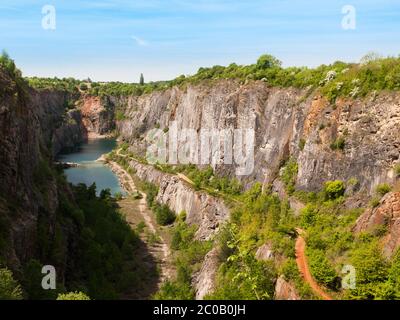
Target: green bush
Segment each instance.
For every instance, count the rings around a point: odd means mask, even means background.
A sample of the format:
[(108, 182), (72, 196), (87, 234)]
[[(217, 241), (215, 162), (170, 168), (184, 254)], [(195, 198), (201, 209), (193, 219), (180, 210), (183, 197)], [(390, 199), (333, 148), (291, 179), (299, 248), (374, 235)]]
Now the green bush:
[(317, 281), (333, 289), (337, 289), (336, 285), (337, 283), (337, 276), (336, 272), (331, 264), (326, 257), (322, 250), (313, 250), (307, 247), (307, 254), (309, 262), (310, 267), (310, 271)]
[(23, 297), (21, 288), (17, 281), (13, 278), (13, 275), (11, 271), (6, 268), (1, 268), (0, 271), (0, 300), (21, 300)]
[(85, 293), (79, 292), (69, 292), (71, 293), (60, 294), (58, 295), (57, 300), (90, 300), (89, 295), (88, 297)]
[(374, 197), (370, 200), (369, 205), (370, 207), (375, 208), (379, 206), (380, 202), (380, 198), (376, 197)]
[(345, 141), (344, 137), (340, 137), (335, 140), (335, 141), (331, 143), (330, 148), (333, 150), (344, 150), (345, 146)]
[(303, 151), (306, 143), (306, 140), (304, 139), (300, 139), (299, 144), (299, 148), (302, 152)]
[(290, 159), (286, 164), (283, 170), (281, 175), (281, 179), (285, 185), (288, 193), (292, 195), (295, 190), (295, 186), (298, 172), (298, 166), (297, 162), (293, 159)]
[(189, 226), (184, 222), (179, 222), (174, 228), (172, 232), (171, 248), (175, 250), (178, 250), (187, 249), (192, 241), (193, 241), (195, 233), (198, 227), (194, 226)]
[(176, 217), (175, 213), (174, 212), (170, 210), (168, 206), (164, 204), (163, 205), (157, 204), (152, 206), (152, 208), (155, 213), (156, 217), (156, 220), (159, 225), (164, 226), (171, 224), (175, 221)]
[(375, 190), (377, 194), (380, 194), (378, 195), (383, 196), (390, 192), (392, 190), (391, 186), (385, 183), (381, 184), (379, 184), (376, 188)]
[(337, 181), (327, 181), (325, 184), (324, 188), (324, 192), (326, 196), (327, 199), (333, 200), (338, 198), (344, 195), (346, 188), (344, 182), (340, 180), (335, 180)]

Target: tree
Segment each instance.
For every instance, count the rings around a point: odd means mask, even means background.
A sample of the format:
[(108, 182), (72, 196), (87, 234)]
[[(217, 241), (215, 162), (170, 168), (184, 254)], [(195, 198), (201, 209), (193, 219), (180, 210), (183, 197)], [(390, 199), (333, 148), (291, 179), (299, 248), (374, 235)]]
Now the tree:
[(0, 300), (21, 300), (22, 298), (22, 291), (20, 286), (17, 281), (13, 278), (13, 275), (11, 271), (6, 268), (2, 268), (1, 270), (0, 268)]
[(324, 190), (325, 194), (327, 199), (332, 200), (336, 199), (344, 195), (345, 191), (345, 185), (343, 181), (339, 180), (334, 180), (336, 181), (328, 181), (325, 183)]
[(142, 73), (141, 72), (140, 79), (140, 85), (144, 85), (144, 77)]
[(256, 65), (257, 67), (257, 69), (267, 69), (275, 67), (280, 67), (282, 63), (282, 62), (273, 56), (268, 54), (263, 54), (265, 55), (260, 56), (258, 60)]
[(85, 294), (86, 293), (78, 292), (68, 292), (70, 293), (60, 294), (58, 295), (57, 300), (90, 300), (90, 297)]

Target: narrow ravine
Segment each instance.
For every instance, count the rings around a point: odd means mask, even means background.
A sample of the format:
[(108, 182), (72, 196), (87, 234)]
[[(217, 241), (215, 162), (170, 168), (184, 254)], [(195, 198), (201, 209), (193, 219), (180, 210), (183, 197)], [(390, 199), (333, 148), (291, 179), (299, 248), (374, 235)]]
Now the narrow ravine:
[[(171, 262), (172, 253), (166, 241), (161, 232), (158, 232), (158, 227), (152, 215), (152, 213), (147, 207), (146, 198), (146, 194), (138, 190), (132, 177), (126, 170), (117, 163), (109, 160), (108, 164), (113, 172), (117, 175), (121, 183), (121, 186), (125, 189), (128, 194), (127, 199), (120, 201), (121, 210), (128, 222), (132, 227), (136, 227), (138, 223), (137, 217), (135, 217), (135, 211), (139, 213), (141, 217), (152, 236), (157, 238), (159, 241), (149, 241), (149, 235), (142, 233), (140, 235), (143, 241), (148, 244), (149, 251), (158, 263), (161, 270), (158, 284), (158, 288), (166, 281), (172, 278), (174, 274), (174, 269)], [(138, 200), (133, 200), (129, 199), (129, 196), (135, 193), (140, 193), (142, 197)]]

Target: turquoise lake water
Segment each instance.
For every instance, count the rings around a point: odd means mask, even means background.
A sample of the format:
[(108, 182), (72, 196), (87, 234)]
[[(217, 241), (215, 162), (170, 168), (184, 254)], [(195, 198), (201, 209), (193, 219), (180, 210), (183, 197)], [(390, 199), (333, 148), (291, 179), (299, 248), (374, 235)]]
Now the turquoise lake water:
[(115, 148), (117, 144), (115, 139), (91, 139), (86, 143), (82, 144), (76, 151), (71, 153), (60, 155), (59, 160), (63, 162), (72, 162), (80, 165), (77, 167), (69, 168), (64, 170), (68, 181), (73, 184), (83, 183), (89, 186), (96, 182), (97, 190), (98, 195), (101, 190), (109, 188), (112, 194), (120, 193), (125, 194), (124, 190), (120, 186), (117, 176), (113, 173), (109, 167), (102, 163), (96, 161), (102, 155), (111, 151)]

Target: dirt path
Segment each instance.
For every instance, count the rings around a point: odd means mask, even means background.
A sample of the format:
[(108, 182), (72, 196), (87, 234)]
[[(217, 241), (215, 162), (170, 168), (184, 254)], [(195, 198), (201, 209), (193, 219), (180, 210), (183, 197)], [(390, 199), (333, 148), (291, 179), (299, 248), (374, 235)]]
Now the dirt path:
[[(170, 260), (172, 256), (171, 251), (164, 238), (157, 231), (157, 225), (152, 216), (151, 212), (147, 207), (146, 198), (146, 194), (138, 190), (131, 175), (127, 172), (117, 163), (110, 161), (108, 164), (113, 172), (117, 175), (123, 188), (130, 194), (139, 192), (143, 196), (139, 201), (138, 207), (140, 215), (143, 219), (147, 227), (151, 234), (159, 239), (157, 242), (152, 241), (149, 244), (149, 249), (155, 260), (158, 261), (161, 268), (161, 275), (159, 283), (159, 286), (167, 280), (173, 278), (174, 270)], [(125, 213), (127, 221), (132, 225), (137, 224), (137, 219), (134, 215), (134, 207), (127, 205), (127, 200), (122, 203), (122, 211)], [(145, 236), (141, 235), (143, 241), (147, 243), (150, 241)]]
[(324, 300), (332, 300), (332, 297), (325, 292), (318, 284), (314, 279), (310, 271), (307, 259), (305, 252), (306, 243), (302, 235), (305, 232), (301, 229), (297, 228), (296, 230), (298, 234), (295, 246), (296, 257), (296, 261), (298, 266), (298, 268), (304, 279), (310, 286), (315, 294), (319, 296)]

